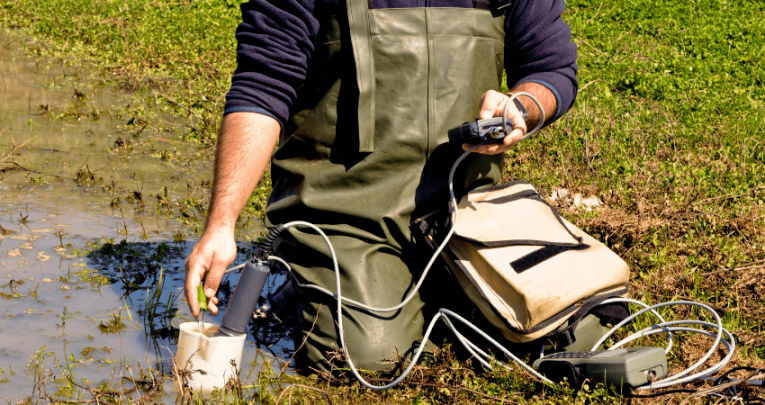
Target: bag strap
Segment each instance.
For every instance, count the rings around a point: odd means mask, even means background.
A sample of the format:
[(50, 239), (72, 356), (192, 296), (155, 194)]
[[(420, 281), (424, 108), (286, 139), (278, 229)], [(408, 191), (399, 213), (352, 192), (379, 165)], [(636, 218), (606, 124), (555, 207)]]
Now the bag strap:
[(559, 223), (569, 234), (573, 239), (577, 241), (577, 245), (582, 245), (582, 238), (575, 235), (565, 224), (559, 213), (545, 200), (540, 196), (536, 190), (524, 190), (519, 192), (504, 196), (489, 200), (477, 201), (473, 203), (483, 203), (502, 204), (511, 202), (526, 198), (540, 202), (546, 205), (551, 211), (553, 215)]
[(472, 238), (456, 234), (452, 236), (482, 247), (494, 248), (498, 247), (517, 246), (550, 246), (569, 249), (585, 249), (589, 247), (589, 245), (584, 244), (581, 239), (577, 237), (578, 243), (554, 242), (542, 240), (524, 239), (508, 240), (486, 241), (482, 241)]
[(616, 295), (607, 297), (600, 297), (596, 300), (589, 302), (577, 310), (571, 317), (569, 323), (565, 328), (555, 330), (544, 337), (553, 345), (559, 347), (565, 347), (571, 345), (576, 341), (574, 333), (579, 323), (586, 315), (593, 314), (597, 316), (603, 323), (615, 325), (630, 316), (630, 312), (625, 302), (620, 302), (603, 305), (599, 305), (605, 300), (611, 298), (619, 298), (619, 296)]
[(483, 203), (502, 204), (511, 202), (516, 201), (520, 199), (527, 198), (534, 196), (538, 196), (538, 192), (534, 190), (523, 190), (519, 192), (489, 200), (478, 201), (475, 203)]
[(583, 244), (581, 237), (577, 236), (567, 227), (563, 221), (563, 219), (557, 211), (546, 201), (537, 193), (536, 195), (531, 198), (540, 202), (546, 205), (551, 211), (556, 219), (563, 228), (576, 240), (577, 240), (580, 245)]
[(460, 235), (455, 232), (454, 236), (471, 243), (484, 247), (529, 246), (546, 246), (569, 249), (587, 249), (589, 246), (583, 243), (583, 239), (572, 232), (564, 223), (563, 219), (557, 211), (539, 195), (536, 190), (524, 190), (519, 192), (489, 200), (474, 201), (475, 204), (481, 203), (500, 204), (508, 203), (522, 199), (531, 199), (544, 204), (550, 209), (553, 215), (558, 222), (577, 243), (554, 242), (542, 240), (523, 240), (521, 239), (515, 240), (481, 241)]

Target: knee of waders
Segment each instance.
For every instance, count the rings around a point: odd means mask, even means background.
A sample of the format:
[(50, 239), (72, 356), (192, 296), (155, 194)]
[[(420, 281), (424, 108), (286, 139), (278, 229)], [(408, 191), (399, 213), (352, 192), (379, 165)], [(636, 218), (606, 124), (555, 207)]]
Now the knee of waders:
[[(282, 321), (296, 325), (291, 337), (296, 348), (295, 365), (299, 372), (305, 374), (343, 370), (347, 370), (346, 356), (350, 355), (356, 368), (380, 374), (397, 371), (402, 364), (407, 365), (420, 345), (423, 329), (422, 309), (416, 309), (411, 305), (401, 310), (394, 317), (381, 316), (349, 308), (349, 312), (344, 317), (344, 337), (350, 354), (342, 353), (337, 335), (337, 328), (334, 299), (300, 289), (292, 277), (287, 275), (283, 282), (268, 297), (272, 312)], [(417, 362), (432, 361), (432, 351), (436, 347), (428, 342)]]
[[(329, 348), (316, 341), (312, 341), (309, 337), (296, 356), (295, 366), (301, 374), (322, 373), (340, 379), (354, 379), (347, 362), (347, 356), (350, 355), (356, 370), (363, 375), (368, 375), (380, 377), (389, 377), (401, 373), (412, 361), (412, 354), (418, 349), (421, 342), (415, 342), (408, 354), (396, 353), (396, 348), (360, 346), (351, 342), (347, 342), (348, 347), (353, 347), (349, 353), (344, 353), (336, 347)], [(428, 366), (434, 364), (434, 355), (435, 347), (426, 341), (426, 345), (416, 362), (421, 365)]]
[[(343, 335), (347, 351), (342, 351), (337, 334), (337, 325), (334, 307), (306, 301), (301, 326), (294, 331), (294, 345), (299, 348), (296, 354), (296, 366), (302, 374), (315, 372), (330, 373), (337, 378), (350, 377), (348, 360), (349, 356), (357, 370), (382, 376), (391, 374), (403, 370), (413, 358), (422, 343), (422, 319), (414, 314), (403, 314), (390, 318), (383, 318), (367, 314), (355, 313), (351, 309), (343, 318)], [(427, 341), (418, 362), (432, 360), (433, 345)]]

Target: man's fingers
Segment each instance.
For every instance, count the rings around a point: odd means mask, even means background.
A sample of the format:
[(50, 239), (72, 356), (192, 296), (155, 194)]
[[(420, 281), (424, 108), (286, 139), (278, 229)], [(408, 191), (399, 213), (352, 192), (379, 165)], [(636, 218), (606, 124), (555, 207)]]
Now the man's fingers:
[(214, 316), (218, 315), (218, 306), (217, 308), (218, 301), (217, 297), (212, 297), (208, 302), (208, 312), (209, 312)]
[(481, 97), (480, 104), (480, 111), (479, 113), (480, 119), (486, 119), (498, 116), (501, 116), (504, 106), (508, 99), (508, 97), (504, 94), (493, 90), (489, 90)]
[(225, 265), (217, 266), (214, 265), (208, 273), (204, 283), (204, 293), (207, 297), (209, 299), (214, 297), (220, 284), (222, 277), (223, 271), (225, 271)]
[(226, 268), (234, 260), (222, 259), (219, 253), (216, 252), (216, 256), (214, 257), (208, 273), (205, 278), (204, 285), (204, 292), (208, 299), (214, 298), (217, 291)]
[(208, 298), (208, 302), (212, 301), (212, 306), (208, 305), (208, 311), (214, 314), (218, 313), (216, 304), (217, 300), (213, 300), (218, 289), (225, 269), (235, 259), (237, 250), (233, 235), (228, 229), (221, 230), (211, 229), (206, 229), (201, 239), (194, 247), (185, 263), (186, 275), (185, 290), (189, 308), (195, 317), (199, 315), (198, 289), (203, 282), (202, 293)]
[(525, 135), (526, 131), (514, 125), (514, 129), (503, 139), (503, 144), (508, 147), (512, 146), (519, 141)]
[(199, 307), (197, 293), (198, 287), (201, 282), (201, 276), (198, 268), (199, 264), (195, 261), (190, 261), (190, 257), (185, 260), (184, 266), (186, 271), (185, 289), (185, 293), (189, 307), (194, 317), (197, 317), (199, 313)]
[[(506, 94), (491, 90), (483, 93), (479, 103), (480, 109), (479, 115), (481, 120), (496, 117), (501, 117), (503, 113), (506, 113), (510, 123), (512, 123), (513, 129), (504, 139), (502, 143), (497, 143), (482, 145), (475, 149), (473, 152), (483, 154), (492, 155), (501, 153), (507, 150), (520, 140), (527, 133), (527, 127), (526, 123), (517, 107), (513, 104), (507, 105), (511, 98)], [(464, 151), (468, 150), (474, 145), (466, 144), (461, 145)]]
[[(484, 154), (491, 155), (498, 154), (504, 152), (507, 148), (504, 144), (494, 143), (492, 144), (482, 145), (475, 149), (474, 153)], [(463, 150), (467, 151), (469, 149), (475, 145), (463, 144)]]
[(488, 95), (493, 91), (491, 90), (482, 95), (479, 101), (479, 118), (482, 119), (486, 119), (485, 117), (487, 109), (486, 106), (486, 101), (487, 95)]
[(208, 311), (211, 315), (216, 316), (218, 315), (218, 309), (216, 305), (212, 304), (208, 304)]

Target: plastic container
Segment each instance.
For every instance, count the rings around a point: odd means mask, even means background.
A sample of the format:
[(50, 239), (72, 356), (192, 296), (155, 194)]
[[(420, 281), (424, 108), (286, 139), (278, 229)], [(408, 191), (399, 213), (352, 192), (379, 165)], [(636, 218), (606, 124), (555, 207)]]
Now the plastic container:
[(219, 325), (203, 322), (203, 334), (200, 330), (197, 322), (187, 322), (180, 325), (180, 332), (175, 359), (178, 366), (190, 372), (185, 375), (186, 384), (194, 391), (209, 392), (216, 388), (223, 388), (230, 378), (235, 378), (239, 369), (246, 335), (234, 336), (215, 336)]

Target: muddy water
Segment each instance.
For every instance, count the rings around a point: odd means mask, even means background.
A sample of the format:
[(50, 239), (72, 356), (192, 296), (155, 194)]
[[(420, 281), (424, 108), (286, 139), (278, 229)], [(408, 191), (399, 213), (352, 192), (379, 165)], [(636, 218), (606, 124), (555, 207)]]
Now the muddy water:
[[(0, 32), (0, 273), (0, 399), (18, 400), (33, 393), (32, 378), (26, 369), (34, 355), (54, 376), (45, 387), (50, 394), (67, 385), (61, 378), (64, 369), (70, 368), (77, 382), (87, 380), (96, 385), (108, 380), (140, 375), (142, 370), (166, 371), (177, 337), (177, 324), (191, 320), (182, 294), (183, 260), (193, 243), (193, 228), (201, 215), (195, 205), (206, 200), (211, 164), (207, 151), (178, 139), (194, 122), (151, 112), (152, 94), (143, 97), (119, 92), (113, 82), (65, 67), (60, 61), (43, 60), (25, 54), (26, 41), (10, 32)], [(248, 341), (243, 361), (250, 369), (260, 367), (254, 360), (257, 343), (269, 345), (272, 352), (288, 351), (284, 331), (269, 342)], [(222, 287), (224, 303), (237, 279), (235, 275)], [(240, 262), (250, 252), (250, 243), (242, 243)], [(145, 113), (137, 117), (132, 112), (138, 104)], [(258, 229), (250, 229), (249, 235), (258, 235)]]

